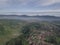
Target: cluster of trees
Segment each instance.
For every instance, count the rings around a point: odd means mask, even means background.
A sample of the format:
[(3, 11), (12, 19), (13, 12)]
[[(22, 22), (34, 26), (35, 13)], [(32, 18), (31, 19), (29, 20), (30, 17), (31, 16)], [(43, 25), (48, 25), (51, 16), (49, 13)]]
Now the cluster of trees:
[(31, 29), (35, 29), (33, 28), (37, 29), (41, 26), (37, 23), (31, 23), (33, 24), (29, 24), (22, 27), (21, 31), (21, 35), (18, 37), (11, 40), (6, 43), (6, 45), (29, 45), (29, 43), (27, 39), (28, 39), (31, 33), (33, 33)]
[[(42, 25), (41, 25), (38, 23), (31, 23), (29, 24), (28, 24), (22, 27), (21, 31), (21, 35), (18, 37), (11, 40), (6, 43), (6, 45), (29, 45), (29, 43), (27, 39), (28, 39), (31, 33), (33, 33), (33, 29), (34, 30), (40, 31)], [(60, 37), (56, 35), (52, 36), (47, 36), (47, 38), (45, 40), (46, 42), (51, 43), (56, 45), (60, 45)], [(44, 27), (43, 26), (43, 28), (44, 28)]]
[(0, 24), (0, 35), (4, 34), (5, 33), (5, 29), (4, 29), (3, 25)]
[(45, 41), (49, 43), (55, 44), (56, 45), (60, 45), (60, 37), (59, 37), (55, 35), (54, 36), (50, 36), (46, 37)]

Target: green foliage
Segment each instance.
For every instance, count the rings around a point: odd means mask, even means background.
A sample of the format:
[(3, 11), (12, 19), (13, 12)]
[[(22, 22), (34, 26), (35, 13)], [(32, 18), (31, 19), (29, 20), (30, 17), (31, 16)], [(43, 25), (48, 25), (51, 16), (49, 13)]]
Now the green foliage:
[(5, 30), (3, 26), (3, 25), (0, 24), (0, 35), (1, 35), (5, 34)]
[(34, 29), (39, 30), (41, 27), (40, 23), (31, 23), (29, 26)]
[(23, 26), (21, 30), (22, 34), (26, 37), (29, 37), (31, 33), (33, 33), (34, 30), (39, 30), (40, 28), (40, 24), (38, 23), (30, 23), (30, 24)]
[[(40, 31), (42, 32), (42, 31), (46, 31), (49, 32), (50, 30), (54, 30), (52, 32), (57, 34), (53, 36), (49, 36), (49, 37), (47, 36), (47, 37), (45, 41), (49, 43), (52, 43), (57, 45), (60, 45), (60, 37), (59, 37), (60, 36), (60, 28), (59, 27), (60, 27), (60, 25), (59, 25), (60, 23), (58, 25), (55, 23), (55, 24), (49, 22), (40, 22), (38, 23), (38, 22), (32, 22), (31, 24), (30, 22), (24, 22), (19, 20), (0, 20), (0, 45), (5, 45), (6, 42), (6, 45), (29, 45), (28, 38), (31, 36), (32, 36), (31, 38), (33, 38), (33, 40), (32, 41), (36, 41), (37, 42), (41, 41), (38, 39), (39, 34), (41, 34)], [(57, 37), (56, 35), (58, 35)], [(18, 37), (19, 36), (19, 37)], [(36, 38), (36, 39), (35, 39)], [(38, 40), (39, 40), (39, 41)]]
[(21, 31), (25, 37), (28, 37), (31, 32), (31, 31), (29, 26), (24, 26)]
[(56, 44), (59, 45), (60, 45), (60, 37), (56, 37)]
[(52, 36), (48, 36), (50, 37), (47, 37), (45, 41), (51, 43), (56, 43), (56, 38)]
[(56, 45), (60, 45), (60, 37), (54, 36), (50, 36), (45, 39), (46, 42), (51, 43)]
[(28, 45), (29, 44), (27, 40), (26, 41), (26, 37), (25, 39), (23, 35), (19, 36), (21, 37), (15, 38), (7, 42), (6, 45)]
[(31, 33), (33, 33), (31, 29), (32, 28), (36, 28), (37, 29), (41, 26), (37, 23), (31, 23), (33, 24), (29, 24), (22, 27), (21, 32), (22, 33), (19, 37), (12, 40), (6, 43), (6, 45), (12, 45), (10, 44), (15, 45), (28, 45), (29, 43), (27, 40)]
[(5, 45), (5, 43), (13, 38), (14, 38), (20, 35), (20, 31), (21, 27), (25, 24), (23, 21), (17, 20), (0, 20), (0, 45)]

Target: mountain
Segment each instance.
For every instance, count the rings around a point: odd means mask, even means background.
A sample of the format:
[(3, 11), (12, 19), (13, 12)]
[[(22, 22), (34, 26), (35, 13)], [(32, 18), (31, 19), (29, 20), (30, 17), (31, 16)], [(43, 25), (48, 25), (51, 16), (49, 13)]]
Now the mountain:
[(40, 16), (38, 15), (34, 16), (22, 15), (0, 15), (0, 19), (13, 19), (26, 20), (33, 20), (46, 21), (51, 21), (56, 20), (60, 20), (60, 17), (52, 16), (44, 15), (46, 16)]

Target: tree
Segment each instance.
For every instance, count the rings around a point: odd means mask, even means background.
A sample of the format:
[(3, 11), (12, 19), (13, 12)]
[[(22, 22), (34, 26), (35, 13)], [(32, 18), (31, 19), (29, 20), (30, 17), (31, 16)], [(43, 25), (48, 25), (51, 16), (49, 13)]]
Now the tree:
[(5, 29), (4, 29), (3, 25), (0, 25), (0, 34), (4, 34), (5, 33)]

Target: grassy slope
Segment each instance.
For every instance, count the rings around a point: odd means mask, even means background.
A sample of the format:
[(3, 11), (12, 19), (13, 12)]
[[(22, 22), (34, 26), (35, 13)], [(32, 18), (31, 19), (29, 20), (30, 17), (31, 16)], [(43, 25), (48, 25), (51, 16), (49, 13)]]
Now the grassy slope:
[[(0, 20), (0, 25), (2, 25), (4, 29), (3, 33), (4, 32), (4, 34), (2, 33), (2, 34), (0, 34), (0, 45), (4, 45), (8, 40), (10, 40), (11, 38), (15, 38), (20, 35), (20, 30), (22, 26), (24, 25), (24, 22), (19, 20)], [(0, 29), (1, 30), (1, 29)], [(1, 32), (0, 33), (1, 33)]]

